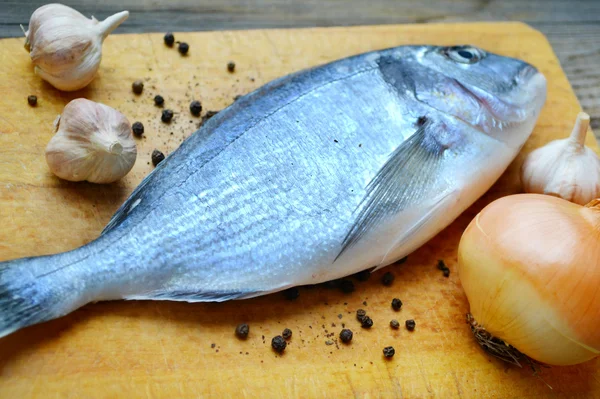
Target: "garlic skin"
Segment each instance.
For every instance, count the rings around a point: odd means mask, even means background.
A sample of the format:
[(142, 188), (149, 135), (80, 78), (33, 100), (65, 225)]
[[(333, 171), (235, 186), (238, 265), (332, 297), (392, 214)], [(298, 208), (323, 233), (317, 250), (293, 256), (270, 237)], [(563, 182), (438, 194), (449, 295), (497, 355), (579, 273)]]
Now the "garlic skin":
[(556, 196), (581, 205), (585, 205), (595, 198), (600, 197), (600, 160), (596, 154), (584, 144), (590, 119), (589, 115), (582, 112), (578, 116), (573, 130), (569, 138), (553, 141), (543, 147), (537, 149), (529, 154), (524, 163), (521, 170), (521, 180), (525, 192), (543, 194)]
[(124, 11), (111, 16), (101, 22), (97, 21), (94, 17), (88, 19), (76, 10), (61, 4), (48, 4), (37, 9), (31, 16), (28, 29), (25, 33), (26, 38), (25, 47), (30, 53), (31, 60), (35, 66), (34, 72), (58, 89), (65, 91), (73, 91), (81, 89), (88, 85), (94, 78), (99, 68), (102, 56), (102, 44), (105, 38), (124, 21), (128, 18), (128, 11)]
[(536, 194), (521, 194), (500, 198), (484, 208), (468, 226), (461, 239), (458, 252), (458, 273), (470, 305), (470, 312), (474, 318), (486, 331), (539, 362), (554, 365), (573, 365), (592, 359), (600, 354), (600, 199), (584, 207), (556, 197)]
[(125, 176), (132, 168), (135, 162), (137, 154), (136, 145), (132, 135), (131, 126), (125, 116), (116, 110), (105, 105), (85, 99), (75, 99), (68, 104), (55, 122), (55, 134), (46, 147), (46, 159), (51, 171), (60, 178), (71, 181), (82, 181), (86, 180), (93, 183), (111, 183)]

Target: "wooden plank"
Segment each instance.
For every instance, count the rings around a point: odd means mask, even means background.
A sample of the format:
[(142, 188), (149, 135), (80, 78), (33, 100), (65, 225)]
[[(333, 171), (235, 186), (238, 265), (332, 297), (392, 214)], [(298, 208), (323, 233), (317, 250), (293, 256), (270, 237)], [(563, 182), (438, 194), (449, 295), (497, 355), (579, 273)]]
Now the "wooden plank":
[[(78, 93), (60, 93), (35, 76), (20, 39), (0, 40), (0, 109), (12, 111), (0, 115), (0, 260), (69, 250), (95, 238), (121, 202), (150, 170), (150, 153), (155, 147), (169, 153), (198, 126), (199, 119), (190, 116), (186, 108), (192, 99), (201, 99), (206, 109), (218, 110), (231, 103), (234, 96), (251, 90), (274, 78), (313, 65), (365, 51), (411, 43), (451, 44), (468, 41), (501, 54), (522, 58), (536, 65), (548, 78), (548, 100), (535, 131), (523, 151), (492, 190), (439, 235), (409, 257), (405, 265), (395, 265), (374, 274), (369, 282), (357, 284), (355, 293), (345, 294), (322, 287), (302, 288), (300, 298), (294, 302), (285, 301), (280, 294), (244, 301), (219, 304), (195, 304), (156, 302), (114, 302), (89, 305), (61, 319), (28, 328), (0, 340), (0, 396), (11, 398), (81, 397), (90, 398), (129, 397), (256, 397), (393, 397), (496, 398), (525, 397), (586, 398), (600, 395), (599, 363), (595, 360), (578, 366), (546, 369), (540, 376), (554, 387), (552, 391), (528, 369), (513, 368), (487, 356), (474, 342), (463, 316), (469, 310), (456, 273), (456, 249), (461, 233), (477, 212), (494, 198), (519, 191), (518, 170), (525, 154), (548, 141), (568, 134), (580, 106), (550, 46), (541, 33), (517, 23), (498, 24), (444, 24), (318, 29), (182, 33), (176, 36), (190, 43), (190, 54), (186, 58), (163, 45), (161, 33), (108, 37), (100, 73), (90, 87)], [(138, 159), (132, 173), (113, 185), (74, 184), (61, 181), (49, 174), (42, 151), (50, 138), (52, 121), (69, 100), (82, 96), (105, 103), (123, 111), (131, 121), (141, 120), (146, 127), (146, 138), (138, 142)], [(179, 112), (171, 125), (162, 124), (151, 100), (157, 92), (165, 96), (168, 106)], [(295, 333), (283, 357), (270, 350), (270, 339), (287, 326)], [(353, 314), (357, 308), (366, 308), (376, 324), (370, 331), (361, 329)], [(391, 318), (417, 320), (417, 331), (391, 330), (388, 325)], [(232, 332), (239, 321), (252, 325), (248, 341), (238, 341)], [(343, 324), (355, 331), (354, 341), (346, 346), (336, 341)], [(138, 97), (131, 93), (131, 82), (139, 77), (146, 80), (145, 92)], [(392, 271), (397, 279), (391, 288), (383, 287), (379, 280), (385, 271)], [(437, 259), (444, 259), (453, 273), (445, 279), (436, 268)], [(384, 360), (381, 350), (391, 344), (398, 351), (393, 361)], [(405, 302), (401, 312), (394, 312), (389, 305), (394, 296)], [(25, 103), (28, 94), (38, 94), (39, 106), (33, 109)], [(237, 63), (236, 73), (230, 75), (224, 67), (230, 59)], [(587, 144), (597, 148), (590, 134)]]
[[(375, 0), (366, 2), (358, 0), (309, 0), (300, 2), (289, 0), (226, 0), (216, 2), (204, 0), (173, 0), (162, 2), (151, 0), (107, 0), (102, 2), (86, 0), (71, 0), (64, 3), (79, 10), (86, 15), (94, 15), (100, 18), (123, 9), (131, 10), (131, 17), (117, 32), (139, 33), (143, 32), (190, 31), (204, 31), (259, 28), (278, 28), (413, 23), (520, 20), (532, 25), (547, 36), (577, 94), (582, 106), (592, 117), (591, 125), (600, 135), (600, 75), (596, 66), (600, 64), (600, 2), (595, 0), (566, 1), (562, 0), (502, 1), (478, 0), (435, 0), (424, 2), (416, 2), (412, 0)], [(0, 4), (0, 37), (17, 37), (22, 34), (19, 24), (26, 25), (33, 10), (47, 2), (41, 0), (5, 1)]]

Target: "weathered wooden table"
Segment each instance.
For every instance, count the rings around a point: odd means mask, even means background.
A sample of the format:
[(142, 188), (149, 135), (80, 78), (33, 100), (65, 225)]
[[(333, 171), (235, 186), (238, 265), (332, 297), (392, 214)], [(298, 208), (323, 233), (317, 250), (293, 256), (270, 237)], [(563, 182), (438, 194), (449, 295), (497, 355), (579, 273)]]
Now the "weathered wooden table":
[[(546, 35), (554, 49), (573, 87), (584, 110), (592, 116), (592, 125), (600, 139), (600, 124), (600, 0), (438, 0), (424, 1), (402, 0), (231, 0), (104, 0), (66, 0), (61, 2), (77, 9), (85, 14), (103, 18), (110, 14), (127, 8), (131, 13), (130, 19), (116, 32), (131, 32), (196, 31), (258, 28), (415, 23), (466, 21), (491, 21), (514, 20), (526, 22)], [(1, 0), (0, 5), (0, 37), (13, 37), (21, 35), (19, 24), (26, 25), (32, 12), (41, 5), (50, 2), (41, 0)]]

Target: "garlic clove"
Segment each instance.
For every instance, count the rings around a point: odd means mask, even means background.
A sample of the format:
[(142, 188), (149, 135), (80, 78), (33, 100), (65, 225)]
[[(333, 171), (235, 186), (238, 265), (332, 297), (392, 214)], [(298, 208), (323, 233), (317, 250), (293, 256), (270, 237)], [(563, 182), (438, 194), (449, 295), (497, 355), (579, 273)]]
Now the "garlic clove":
[(89, 19), (70, 7), (59, 4), (50, 4), (38, 8), (32, 15), (30, 19), (29, 28), (25, 33), (26, 37), (25, 47), (30, 52), (30, 56), (35, 66), (35, 73), (60, 90), (69, 91), (78, 90), (88, 85), (96, 75), (102, 58), (102, 44), (105, 38), (129, 16), (128, 11), (124, 11), (109, 17), (102, 22), (98, 22), (95, 18)]
[(570, 137), (566, 139), (552, 141), (546, 145), (531, 152), (526, 159), (521, 170), (521, 179), (525, 192), (543, 194), (556, 196), (578, 204), (583, 205), (595, 198), (600, 196), (600, 160), (596, 154), (584, 144), (589, 122), (589, 115), (582, 112), (578, 116), (573, 130)]
[(105, 105), (84, 99), (76, 99), (67, 104), (62, 114), (55, 122), (56, 133), (49, 142), (46, 151), (46, 160), (52, 172), (60, 178), (71, 181), (87, 181), (95, 183), (108, 183), (116, 181), (126, 175), (134, 165), (137, 154), (135, 142), (133, 138), (129, 121), (119, 112)]

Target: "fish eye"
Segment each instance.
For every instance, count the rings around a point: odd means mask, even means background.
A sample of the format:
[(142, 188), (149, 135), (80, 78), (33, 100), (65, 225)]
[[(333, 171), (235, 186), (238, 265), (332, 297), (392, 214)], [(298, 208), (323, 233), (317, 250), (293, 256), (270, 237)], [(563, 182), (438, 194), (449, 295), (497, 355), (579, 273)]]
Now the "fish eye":
[(444, 49), (444, 54), (450, 59), (456, 62), (466, 64), (472, 64), (476, 63), (480, 60), (485, 56), (484, 52), (478, 48), (466, 46), (452, 46)]

